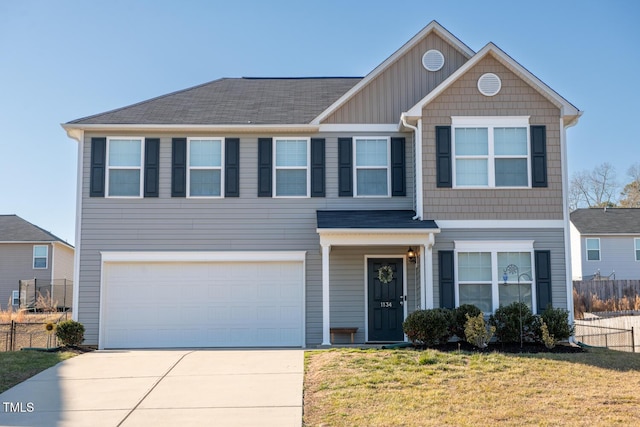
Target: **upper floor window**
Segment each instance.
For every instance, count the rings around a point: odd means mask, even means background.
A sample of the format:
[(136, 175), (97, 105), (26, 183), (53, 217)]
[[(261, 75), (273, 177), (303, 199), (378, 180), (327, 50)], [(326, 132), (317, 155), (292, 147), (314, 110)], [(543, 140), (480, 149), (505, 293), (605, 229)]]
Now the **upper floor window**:
[(306, 138), (275, 138), (274, 162), (275, 166), (274, 170), (275, 192), (275, 197), (308, 197), (310, 189), (310, 171), (309, 167), (310, 159), (310, 148), (309, 150), (310, 139)]
[(453, 169), (454, 183), (455, 187), (531, 187), (529, 170), (530, 158), (529, 128), (528, 117), (452, 117), (452, 148), (454, 156)]
[(634, 240), (635, 250), (635, 259), (636, 261), (640, 261), (640, 240), (639, 238), (635, 238)]
[(600, 238), (586, 238), (586, 243), (587, 261), (600, 261), (601, 257), (600, 256)]
[(188, 138), (188, 164), (187, 185), (189, 197), (221, 197), (223, 185), (222, 160), (224, 156), (224, 148), (223, 139), (219, 138)]
[(387, 137), (355, 137), (354, 142), (355, 162), (354, 177), (356, 192), (355, 196), (389, 196), (390, 182), (390, 139)]
[(48, 266), (48, 246), (44, 245), (37, 245), (33, 247), (33, 269), (46, 269)]
[(133, 138), (129, 137), (123, 138), (118, 137), (107, 139), (107, 195), (111, 197), (141, 197), (143, 182), (142, 176), (143, 170), (142, 166), (143, 162), (144, 150), (143, 138)]

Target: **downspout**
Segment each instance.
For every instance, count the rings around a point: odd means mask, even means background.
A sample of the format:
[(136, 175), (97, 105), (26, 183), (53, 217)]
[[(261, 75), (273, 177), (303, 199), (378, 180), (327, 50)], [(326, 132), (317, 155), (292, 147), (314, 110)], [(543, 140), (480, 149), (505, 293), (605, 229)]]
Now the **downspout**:
[(406, 127), (413, 130), (415, 136), (414, 139), (414, 155), (415, 193), (415, 207), (416, 215), (413, 219), (423, 220), (423, 182), (422, 159), (422, 120), (418, 118), (417, 126), (410, 125), (407, 121), (407, 117), (402, 113), (401, 118), (402, 124)]

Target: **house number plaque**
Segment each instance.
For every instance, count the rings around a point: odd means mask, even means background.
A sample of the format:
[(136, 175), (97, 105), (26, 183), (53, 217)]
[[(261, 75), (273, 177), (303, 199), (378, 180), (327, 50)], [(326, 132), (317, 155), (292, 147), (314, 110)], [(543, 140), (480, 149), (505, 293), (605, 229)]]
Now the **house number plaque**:
[(388, 301), (390, 302), (380, 302), (380, 306), (384, 308), (391, 308), (393, 307), (392, 302)]

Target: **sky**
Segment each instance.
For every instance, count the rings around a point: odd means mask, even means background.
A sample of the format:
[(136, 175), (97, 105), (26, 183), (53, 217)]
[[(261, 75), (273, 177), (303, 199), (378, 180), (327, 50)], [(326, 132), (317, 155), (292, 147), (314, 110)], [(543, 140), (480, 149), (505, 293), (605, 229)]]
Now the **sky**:
[(114, 0), (0, 0), (0, 214), (16, 214), (75, 245), (77, 165), (77, 142), (67, 137), (60, 124), (224, 77), (365, 76), (434, 19), (476, 52), (491, 41), (584, 113), (578, 124), (567, 130), (569, 174), (591, 169), (607, 161), (615, 167), (619, 180), (624, 182), (628, 167), (640, 161), (640, 140), (632, 129), (640, 111), (640, 0), (434, 1), (324, 0), (320, 1)]

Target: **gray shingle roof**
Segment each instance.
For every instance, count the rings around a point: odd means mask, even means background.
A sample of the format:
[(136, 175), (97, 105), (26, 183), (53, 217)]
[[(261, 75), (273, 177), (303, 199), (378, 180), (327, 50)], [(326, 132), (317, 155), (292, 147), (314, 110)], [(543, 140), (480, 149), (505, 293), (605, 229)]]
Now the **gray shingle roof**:
[(634, 208), (607, 208), (606, 210), (601, 208), (590, 208), (588, 209), (577, 209), (570, 214), (571, 221), (581, 234), (640, 234), (640, 209)]
[(0, 242), (51, 242), (58, 241), (67, 244), (66, 242), (49, 232), (40, 228), (21, 218), (16, 215), (0, 215)]
[(362, 78), (337, 77), (333, 78), (224, 78), (107, 112), (71, 121), (67, 124), (122, 124), (219, 125), (274, 124), (306, 124), (311, 121), (358, 82)]
[(319, 210), (317, 213), (317, 228), (339, 229), (438, 229), (437, 224), (432, 220), (421, 221), (412, 219), (415, 215), (415, 211), (405, 210), (360, 210), (338, 211)]

